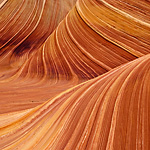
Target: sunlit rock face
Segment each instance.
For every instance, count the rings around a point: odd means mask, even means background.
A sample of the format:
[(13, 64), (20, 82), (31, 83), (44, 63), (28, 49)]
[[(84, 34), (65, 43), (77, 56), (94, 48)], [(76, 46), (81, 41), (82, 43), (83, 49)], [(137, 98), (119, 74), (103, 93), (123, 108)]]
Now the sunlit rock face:
[(133, 1), (129, 0), (119, 1), (115, 0), (38, 0), (0, 0), (0, 149), (5, 150), (72, 150), (76, 149), (81, 150), (120, 150), (124, 149), (129, 150), (150, 150), (150, 125), (149, 121), (150, 105), (150, 53), (150, 2), (142, 0)]
[(150, 75), (150, 55), (146, 55), (124, 65), (110, 71), (100, 76), (80, 84), (62, 93), (40, 105), (34, 108), (18, 112), (4, 114), (0, 116), (1, 124), (1, 142), (0, 144), (1, 148), (12, 149), (53, 149), (90, 149), (122, 149), (122, 147), (126, 149), (148, 149), (150, 136), (149, 131), (149, 115), (150, 111), (149, 107), (150, 91), (149, 85)]

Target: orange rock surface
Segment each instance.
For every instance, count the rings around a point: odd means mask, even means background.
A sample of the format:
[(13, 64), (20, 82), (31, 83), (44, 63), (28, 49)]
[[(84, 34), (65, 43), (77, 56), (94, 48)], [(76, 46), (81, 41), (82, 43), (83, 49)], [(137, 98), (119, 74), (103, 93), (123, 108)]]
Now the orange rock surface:
[(149, 121), (150, 105), (150, 46), (150, 2), (143, 0), (132, 1), (130, 0), (68, 0), (63, 1), (59, 0), (0, 0), (0, 149), (5, 150), (72, 150), (76, 149), (81, 150), (123, 150), (150, 150), (150, 125)]

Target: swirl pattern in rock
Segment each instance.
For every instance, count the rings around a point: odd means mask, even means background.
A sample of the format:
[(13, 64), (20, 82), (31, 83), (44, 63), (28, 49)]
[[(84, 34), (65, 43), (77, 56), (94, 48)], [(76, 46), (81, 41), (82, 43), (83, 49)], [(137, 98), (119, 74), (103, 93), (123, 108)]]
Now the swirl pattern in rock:
[(130, 0), (76, 0), (67, 0), (63, 1), (47, 0), (13, 0), (15, 1), (0, 0), (0, 148), (3, 150), (44, 150), (48, 149), (57, 150), (71, 150), (75, 149), (84, 150), (112, 149), (116, 150), (120, 150), (124, 149), (129, 150), (149, 150), (150, 140), (149, 108), (150, 90), (150, 19), (150, 2), (142, 0), (134, 2)]
[(48, 149), (121, 149), (121, 147), (128, 149), (148, 149), (150, 135), (148, 131), (149, 129), (149, 112), (150, 87), (149, 83), (150, 77), (150, 55), (146, 55), (134, 61), (130, 62), (103, 75), (83, 83), (59, 95), (43, 104), (32, 109), (16, 113), (8, 114), (0, 116), (1, 124), (1, 141), (0, 147), (7, 149)]

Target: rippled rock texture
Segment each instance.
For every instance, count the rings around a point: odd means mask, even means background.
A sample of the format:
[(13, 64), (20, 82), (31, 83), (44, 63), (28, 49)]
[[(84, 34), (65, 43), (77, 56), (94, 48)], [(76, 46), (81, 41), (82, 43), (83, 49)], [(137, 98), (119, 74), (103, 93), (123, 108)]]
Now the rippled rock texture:
[(5, 150), (84, 150), (150, 150), (150, 45), (150, 2), (143, 0), (132, 1), (128, 0), (50, 0), (0, 0), (0, 149)]

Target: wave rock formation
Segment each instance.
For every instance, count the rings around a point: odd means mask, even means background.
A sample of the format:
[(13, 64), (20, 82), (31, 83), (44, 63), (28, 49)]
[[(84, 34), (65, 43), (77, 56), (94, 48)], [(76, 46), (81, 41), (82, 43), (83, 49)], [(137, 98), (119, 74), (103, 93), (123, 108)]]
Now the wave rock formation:
[(129, 0), (68, 0), (13, 0), (0, 0), (0, 150), (72, 150), (76, 149), (81, 150), (149, 150), (150, 146), (150, 83), (150, 1), (138, 0), (136, 2)]

